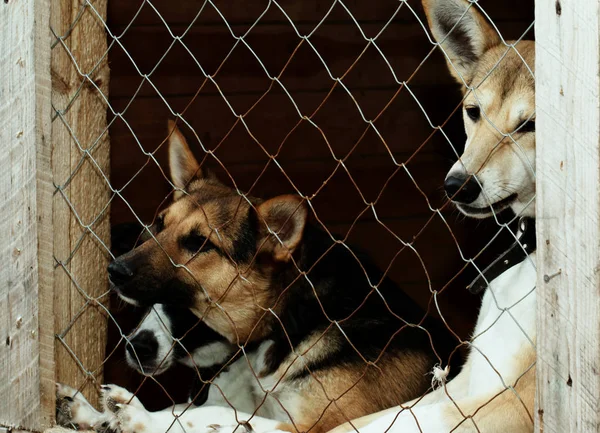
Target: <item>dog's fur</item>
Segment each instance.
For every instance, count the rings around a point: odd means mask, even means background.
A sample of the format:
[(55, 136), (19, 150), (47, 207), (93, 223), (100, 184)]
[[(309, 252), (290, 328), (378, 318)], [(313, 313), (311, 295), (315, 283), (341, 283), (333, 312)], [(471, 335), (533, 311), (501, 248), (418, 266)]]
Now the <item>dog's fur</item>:
[(504, 44), (495, 30), (480, 13), (477, 5), (473, 4), (467, 9), (468, 2), (457, 0), (423, 0), (431, 30), (435, 39), (439, 41), (447, 59), (450, 71), (460, 84), (464, 94), (463, 115), (467, 138), (463, 154), (448, 173), (448, 177), (458, 174), (475, 175), (484, 192), (470, 205), (456, 204), (460, 211), (472, 217), (484, 218), (509, 207), (519, 216), (534, 216), (535, 208), (533, 201), (535, 194), (535, 96), (534, 70), (535, 42), (526, 40), (518, 42), (513, 50)]
[[(167, 431), (205, 432), (237, 427), (247, 419), (255, 431), (324, 431), (352, 417), (368, 414), (422, 394), (428, 385), (426, 375), (436, 360), (427, 349), (429, 339), (416, 328), (406, 328), (393, 339), (395, 331), (403, 327), (396, 314), (413, 323), (420, 321), (417, 307), (386, 280), (378, 285), (387, 305), (370, 288), (370, 284), (351, 252), (336, 244), (307, 222), (307, 210), (299, 198), (286, 196), (264, 201), (249, 197), (245, 199), (210, 176), (204, 176), (180, 133), (172, 127), (170, 163), (173, 183), (179, 188), (175, 202), (162, 214), (153, 239), (118, 260), (135, 276), (116, 287), (122, 298), (136, 304), (169, 303), (187, 305), (213, 329), (234, 344), (253, 343), (259, 345), (253, 355), (243, 359), (257, 375), (252, 385), (265, 407), (269, 418), (236, 412), (231, 407), (210, 405), (183, 411), (149, 413), (129, 392), (111, 385), (104, 394), (113, 425), (126, 433), (162, 433)], [(483, 218), (510, 206), (517, 215), (534, 216), (534, 161), (535, 141), (531, 116), (534, 110), (533, 43), (527, 40), (516, 44), (517, 53), (503, 45), (492, 27), (467, 0), (423, 0), (431, 29), (446, 53), (452, 75), (474, 90), (465, 92), (465, 123), (468, 139), (464, 153), (448, 175), (459, 172), (476, 176), (484, 191), (474, 203), (457, 205), (464, 214)], [(535, 383), (535, 254), (494, 280), (485, 294), (466, 364), (456, 378), (421, 399), (355, 420), (335, 430), (379, 433), (383, 431), (439, 433), (452, 431), (531, 432)], [(371, 282), (379, 281), (379, 276), (364, 256), (359, 258)], [(479, 107), (480, 116), (473, 116), (473, 106)], [(310, 277), (310, 284), (296, 266)]]
[[(190, 401), (195, 405), (209, 405), (230, 406), (242, 412), (254, 413), (258, 415), (268, 417), (272, 416), (261, 403), (263, 399), (253, 391), (254, 378), (253, 369), (257, 367), (257, 361), (260, 356), (259, 346), (250, 344), (245, 349), (246, 359), (242, 359), (241, 352), (238, 347), (230, 343), (223, 337), (216, 333), (187, 309), (183, 309), (176, 306), (158, 304), (153, 306), (130, 338), (126, 357), (128, 365), (143, 374), (157, 375), (162, 373), (178, 362), (196, 370), (195, 380), (190, 389)], [(167, 414), (171, 414), (172, 408), (166, 408)], [(139, 354), (147, 353), (143, 358)]]
[(198, 368), (202, 369), (222, 365), (229, 359), (237, 348), (203, 323), (192, 313), (187, 309), (171, 305), (156, 304), (152, 306), (126, 342), (126, 359), (129, 366), (146, 375), (158, 375), (169, 369), (174, 363), (178, 362), (193, 368)]
[[(156, 304), (149, 309), (133, 332), (128, 336), (126, 344), (126, 360), (128, 365), (144, 375), (156, 376), (163, 373), (177, 363), (181, 363), (197, 371), (190, 389), (190, 397), (188, 401), (194, 405), (214, 405), (225, 406), (230, 405), (238, 410), (268, 417), (270, 414), (264, 412), (261, 402), (252, 391), (253, 376), (252, 371), (247, 362), (236, 362), (240, 357), (235, 355), (239, 349), (211, 329), (187, 309), (169, 305)], [(110, 401), (111, 396), (120, 389), (111, 385), (103, 390), (101, 402), (103, 411), (99, 412), (77, 391), (60, 383), (57, 387), (57, 422), (62, 426), (101, 431), (118, 429), (112, 409), (115, 403)], [(170, 416), (174, 410), (182, 411), (192, 404), (180, 404), (164, 409), (162, 416)], [(251, 362), (256, 359), (256, 351), (251, 348), (247, 351)]]
[[(259, 402), (251, 392), (251, 372), (246, 363), (238, 363), (233, 367), (229, 365), (240, 357), (235, 353), (240, 350), (210, 328), (188, 309), (173, 305), (156, 304), (146, 310), (136, 327), (125, 340), (125, 355), (127, 364), (145, 376), (158, 376), (179, 362), (196, 371), (189, 389), (189, 403), (196, 405), (230, 405), (242, 411), (253, 412), (263, 415)], [(112, 386), (103, 390), (101, 402), (103, 411), (99, 413), (77, 390), (62, 384), (57, 384), (57, 422), (60, 426), (81, 429), (93, 429), (101, 432), (112, 429), (114, 415), (111, 410), (114, 405), (107, 402)], [(113, 255), (123, 255), (152, 237), (142, 229), (141, 225), (134, 223), (125, 223), (112, 227), (111, 240)], [(182, 410), (191, 405), (186, 403), (164, 409), (169, 415), (174, 410)], [(253, 354), (253, 347), (248, 347), (245, 352)]]
[[(444, 50), (451, 74), (465, 87), (464, 121), (468, 139), (463, 154), (447, 175), (476, 175), (483, 191), (476, 201), (467, 205), (456, 203), (458, 208), (467, 215), (479, 218), (487, 217), (508, 207), (518, 216), (535, 217), (535, 180), (534, 167), (535, 146), (534, 93), (534, 79), (531, 74), (534, 64), (534, 42), (520, 41), (515, 47), (519, 54), (502, 43), (500, 37), (478, 10), (477, 4), (462, 0), (423, 0), (431, 31)], [(443, 387), (423, 397), (385, 411), (355, 420), (336, 429), (335, 433), (351, 432), (357, 429), (362, 433), (396, 432), (400, 433), (493, 432), (527, 433), (533, 431), (533, 416), (535, 385), (535, 312), (536, 306), (535, 291), (536, 277), (534, 252), (522, 262), (506, 271), (490, 283), (483, 298), (467, 361), (460, 373)], [(501, 135), (511, 133), (517, 144), (509, 137)]]
[(161, 214), (153, 228), (153, 238), (115, 260), (108, 269), (114, 288), (124, 300), (137, 305), (160, 303), (188, 307), (211, 328), (232, 344), (254, 349), (231, 365), (241, 363), (252, 371), (252, 391), (266, 417), (240, 412), (228, 406), (207, 405), (183, 411), (149, 413), (128, 391), (110, 385), (103, 396), (108, 410), (114, 414), (111, 425), (126, 433), (164, 433), (170, 426), (177, 431), (197, 432), (214, 431), (217, 424), (229, 429), (248, 419), (256, 432), (274, 430), (323, 432), (355, 417), (379, 411), (422, 394), (429, 389), (431, 381), (429, 374), (435, 364), (447, 361), (453, 345), (450, 333), (426, 315), (410, 298), (378, 271), (367, 256), (344, 244), (338, 243), (308, 220), (307, 206), (300, 197), (282, 196), (267, 200), (242, 195), (202, 171), (179, 130), (172, 122), (169, 143), (171, 179), (177, 189), (174, 202)]

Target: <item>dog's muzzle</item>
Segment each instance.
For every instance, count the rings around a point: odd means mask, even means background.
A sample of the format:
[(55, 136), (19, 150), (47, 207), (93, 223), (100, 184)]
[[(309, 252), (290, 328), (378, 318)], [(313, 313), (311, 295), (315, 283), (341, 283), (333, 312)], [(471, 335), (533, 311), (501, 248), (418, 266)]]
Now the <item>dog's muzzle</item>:
[(462, 174), (454, 174), (446, 178), (444, 184), (444, 188), (448, 197), (456, 203), (467, 204), (473, 203), (479, 196), (482, 190), (479, 183), (474, 175)]
[(168, 368), (170, 364), (169, 359), (159, 359), (159, 342), (153, 332), (148, 330), (139, 330), (126, 344), (126, 357), (129, 365), (143, 374), (159, 374)]
[(113, 284), (118, 285), (126, 283), (131, 280), (134, 275), (133, 271), (123, 262), (117, 259), (110, 263), (107, 269), (110, 279)]

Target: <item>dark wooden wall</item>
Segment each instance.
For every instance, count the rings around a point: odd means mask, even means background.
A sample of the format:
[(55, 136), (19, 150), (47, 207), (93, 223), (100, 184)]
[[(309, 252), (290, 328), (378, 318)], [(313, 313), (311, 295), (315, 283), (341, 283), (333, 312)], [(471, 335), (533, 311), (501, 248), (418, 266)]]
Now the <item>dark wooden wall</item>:
[[(140, 0), (109, 1), (108, 24), (115, 37), (108, 55), (111, 69), (110, 104), (116, 113), (110, 130), (113, 186), (120, 189), (128, 204), (117, 197), (112, 205), (112, 224), (134, 220), (132, 210), (147, 223), (170, 191), (166, 178), (166, 120), (179, 112), (194, 130), (182, 128), (196, 154), (225, 181), (261, 197), (298, 191), (310, 197), (317, 217), (328, 228), (369, 251), (383, 269), (424, 307), (431, 299), (430, 290), (443, 290), (438, 301), (449, 324), (462, 337), (469, 335), (480, 301), (463, 289), (476, 273), (470, 267), (461, 273), (463, 265), (457, 242), (466, 257), (473, 257), (497, 230), (495, 223), (466, 220), (448, 206), (442, 213), (449, 226), (428, 207), (438, 208), (446, 202), (441, 186), (446, 172), (456, 158), (449, 141), (430, 126), (447, 123), (444, 131), (459, 153), (465, 140), (459, 113), (451, 115), (461, 100), (458, 86), (451, 80), (441, 53), (434, 52), (423, 29), (408, 6), (425, 22), (419, 1), (409, 0), (390, 21), (399, 4), (398, 0), (348, 0), (344, 2), (368, 39), (376, 37), (377, 48), (367, 43), (353, 19), (339, 3), (315, 30), (334, 1), (316, 0), (279, 0), (288, 18), (273, 4), (263, 15), (269, 0), (231, 0), (215, 2), (223, 17), (202, 0), (178, 1), (154, 0), (151, 5)], [(519, 38), (533, 21), (533, 0), (479, 0), (506, 39)], [(507, 239), (505, 235), (492, 245), (488, 257), (501, 250)], [(310, 42), (320, 55), (296, 34), (289, 17), (303, 36), (311, 33)], [(266, 71), (279, 79), (285, 88), (269, 79)], [(334, 82), (329, 75), (343, 78), (343, 86)], [(376, 215), (364, 204), (375, 202)], [(415, 250), (403, 246), (399, 239), (411, 243)], [(408, 173), (392, 162), (405, 163)], [(270, 162), (268, 154), (276, 155), (277, 164)], [(396, 80), (410, 82), (404, 89)], [(299, 116), (308, 116), (317, 128)], [(375, 129), (362, 119), (374, 120)], [(122, 367), (109, 368), (106, 376)], [(237, 42), (232, 33), (245, 39)], [(345, 160), (342, 167), (334, 157)]]

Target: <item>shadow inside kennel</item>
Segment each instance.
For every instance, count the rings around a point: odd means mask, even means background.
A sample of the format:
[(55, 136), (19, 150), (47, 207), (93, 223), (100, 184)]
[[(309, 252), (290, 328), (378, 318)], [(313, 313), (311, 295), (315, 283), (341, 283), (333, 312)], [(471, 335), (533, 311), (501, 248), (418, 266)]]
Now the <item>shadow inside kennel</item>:
[[(459, 86), (448, 75), (443, 54), (434, 49), (415, 13), (425, 22), (419, 2), (380, 1), (376, 2), (304, 0), (279, 1), (280, 9), (267, 0), (213, 2), (219, 10), (200, 0), (177, 2), (139, 0), (108, 3), (108, 25), (114, 35), (122, 35), (109, 52), (111, 75), (109, 98), (116, 115), (111, 125), (111, 182), (125, 197), (112, 202), (111, 223), (115, 228), (139, 218), (148, 224), (171, 191), (166, 154), (167, 120), (178, 112), (191, 127), (181, 127), (195, 153), (223, 182), (260, 197), (296, 192), (311, 198), (312, 217), (338, 237), (369, 252), (379, 266), (425, 309), (429, 306), (436, 290), (439, 307), (449, 327), (463, 339), (472, 329), (480, 300), (465, 289), (477, 271), (462, 259), (475, 257), (499, 230), (495, 221), (466, 220), (448, 204), (442, 188), (444, 176), (461, 151), (465, 139), (461, 119)], [(192, 372), (181, 367), (144, 382), (138, 395), (150, 410), (185, 400)], [(506, 40), (520, 37), (533, 21), (533, 3), (525, 9), (518, 0), (499, 2), (479, 0)], [(144, 380), (125, 365), (121, 334), (111, 320), (104, 380), (134, 390)], [(112, 298), (111, 311), (125, 334), (138, 322), (139, 314)], [(513, 239), (503, 231), (477, 260), (485, 265)], [(431, 126), (443, 125), (443, 132)], [(443, 208), (440, 216), (433, 210)]]

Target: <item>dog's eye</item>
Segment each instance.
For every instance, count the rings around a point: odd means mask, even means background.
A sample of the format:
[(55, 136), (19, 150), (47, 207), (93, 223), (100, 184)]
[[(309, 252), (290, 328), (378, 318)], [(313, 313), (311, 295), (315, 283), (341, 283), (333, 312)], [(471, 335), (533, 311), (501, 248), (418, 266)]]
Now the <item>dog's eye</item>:
[(533, 118), (532, 120), (526, 121), (520, 124), (519, 129), (518, 127), (518, 132), (525, 133), (531, 132), (535, 132), (535, 121)]
[(202, 252), (207, 252), (216, 248), (214, 244), (211, 242), (204, 236), (196, 232), (192, 232), (181, 239), (181, 243), (182, 247), (189, 251), (193, 253)]
[(480, 108), (477, 106), (467, 106), (465, 109), (467, 115), (471, 120), (475, 122), (479, 120), (481, 115)]

